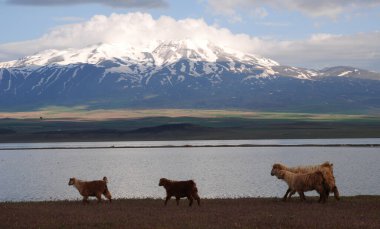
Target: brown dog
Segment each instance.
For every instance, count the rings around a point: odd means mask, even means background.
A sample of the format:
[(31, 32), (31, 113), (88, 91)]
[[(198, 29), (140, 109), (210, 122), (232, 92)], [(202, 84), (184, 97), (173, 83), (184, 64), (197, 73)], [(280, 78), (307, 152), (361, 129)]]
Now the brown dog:
[(108, 183), (107, 177), (103, 177), (103, 180), (88, 181), (84, 181), (74, 178), (70, 178), (68, 185), (73, 185), (79, 192), (83, 197), (83, 204), (88, 203), (88, 197), (91, 196), (95, 196), (97, 199), (99, 204), (100, 203), (102, 193), (111, 203), (112, 201), (111, 197), (112, 198), (107, 186), (107, 181)]
[(196, 184), (193, 180), (181, 181), (175, 181), (169, 180), (165, 178), (161, 178), (159, 182), (159, 186), (163, 186), (165, 188), (166, 192), (166, 198), (165, 203), (164, 203), (166, 207), (168, 201), (172, 196), (176, 197), (177, 207), (179, 203), (180, 198), (187, 197), (189, 200), (189, 206), (192, 206), (193, 200), (194, 199), (198, 200), (197, 201), (199, 207), (200, 205), (200, 198), (198, 195), (198, 190), (196, 186)]
[[(324, 163), (316, 165), (299, 166), (295, 167), (288, 167), (282, 164), (278, 163), (274, 164), (272, 167), (271, 175), (273, 176), (277, 170), (286, 170), (294, 173), (303, 174), (309, 173), (317, 171), (321, 171), (322, 172), (327, 184), (328, 184), (328, 189), (326, 189), (326, 198), (328, 198), (330, 192), (333, 192), (336, 200), (340, 200), (339, 193), (339, 192), (335, 182), (335, 178), (333, 172), (333, 164), (329, 162), (324, 162)], [(286, 199), (289, 192), (287, 191), (284, 196), (283, 198)]]
[[(320, 195), (319, 202), (326, 203), (326, 190), (328, 190), (328, 186), (322, 172), (321, 171), (317, 171), (309, 173), (303, 174), (294, 173), (286, 170), (274, 170), (274, 176), (285, 181), (288, 185), (287, 193), (289, 193), (289, 198), (298, 191), (299, 196), (300, 194), (301, 202), (305, 200), (304, 192), (309, 191), (316, 190)], [(286, 195), (283, 199), (283, 201), (286, 201)]]

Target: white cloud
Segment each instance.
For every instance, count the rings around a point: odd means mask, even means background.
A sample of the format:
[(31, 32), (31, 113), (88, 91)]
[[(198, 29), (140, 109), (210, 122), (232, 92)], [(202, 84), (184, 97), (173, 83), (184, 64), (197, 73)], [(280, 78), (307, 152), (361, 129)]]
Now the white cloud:
[(245, 11), (254, 9), (259, 8), (268, 7), (273, 8), (279, 10), (286, 10), (297, 11), (309, 16), (316, 17), (322, 16), (327, 17), (334, 18), (343, 13), (346, 13), (356, 9), (363, 8), (368, 8), (375, 7), (380, 5), (380, 0), (315, 0), (317, 1), (309, 0), (233, 0), (207, 0), (210, 7), (220, 14), (231, 16), (239, 14), (239, 11)]
[(0, 44), (0, 60), (5, 61), (32, 54), (39, 51), (52, 48), (58, 49), (69, 48), (80, 48), (98, 43), (127, 43), (138, 49), (149, 51), (149, 45), (155, 45), (153, 41), (186, 39), (201, 40), (208, 40), (216, 45), (233, 48), (241, 51), (260, 55), (274, 59), (282, 64), (317, 68), (335, 65), (351, 65), (380, 71), (380, 66), (376, 63), (380, 63), (380, 32), (363, 33), (351, 35), (316, 34), (305, 40), (279, 40), (250, 36), (246, 34), (234, 34), (230, 30), (207, 24), (203, 19), (190, 19), (176, 20), (165, 15), (155, 20), (151, 15), (142, 13), (132, 13), (128, 14), (113, 14), (109, 16), (97, 15), (87, 21), (54, 28), (38, 39), (20, 42)]
[(131, 13), (129, 14), (113, 14), (108, 17), (101, 15), (97, 15), (85, 22), (56, 27), (46, 34), (39, 38), (34, 40), (4, 44), (0, 45), (0, 54), (9, 54), (10, 57), (21, 56), (46, 49), (79, 48), (98, 43), (128, 43), (137, 48), (142, 49), (156, 40), (169, 40), (188, 39), (209, 40), (218, 45), (224, 46), (228, 46), (232, 48), (242, 50), (255, 44), (257, 39), (244, 34), (233, 34), (227, 29), (209, 25), (202, 19), (190, 19), (176, 20), (171, 17), (165, 16), (155, 19), (150, 15), (143, 13)]
[(345, 65), (360, 67), (371, 70), (380, 71), (380, 66), (375, 63), (380, 63), (380, 32), (372, 32), (368, 33), (361, 33), (350, 35), (316, 34), (305, 40), (291, 41), (271, 41), (266, 43), (265, 49), (260, 50), (262, 54), (275, 59), (281, 63), (291, 65), (303, 67), (311, 67), (317, 69), (330, 66)]

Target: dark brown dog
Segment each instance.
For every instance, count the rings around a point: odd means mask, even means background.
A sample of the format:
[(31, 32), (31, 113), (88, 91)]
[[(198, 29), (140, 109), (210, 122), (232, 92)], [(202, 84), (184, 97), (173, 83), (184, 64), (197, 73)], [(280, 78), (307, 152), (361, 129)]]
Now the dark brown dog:
[(196, 186), (196, 184), (193, 180), (181, 181), (175, 181), (169, 180), (165, 178), (161, 178), (159, 182), (159, 186), (163, 186), (166, 190), (166, 199), (164, 204), (166, 206), (169, 199), (173, 196), (176, 198), (177, 205), (179, 205), (179, 202), (180, 198), (187, 197), (189, 200), (189, 206), (192, 206), (193, 200), (194, 199), (196, 199), (199, 206), (200, 206), (200, 198), (198, 195), (198, 190)]

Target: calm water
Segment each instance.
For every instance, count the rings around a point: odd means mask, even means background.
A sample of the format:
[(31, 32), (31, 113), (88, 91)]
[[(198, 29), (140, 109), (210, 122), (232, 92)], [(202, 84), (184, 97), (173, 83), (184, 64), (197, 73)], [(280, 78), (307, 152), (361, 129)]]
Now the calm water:
[[(281, 162), (289, 165), (310, 164), (320, 163), (327, 160), (334, 163), (334, 169), (337, 185), (342, 195), (380, 195), (380, 148), (376, 147), (234, 147), (225, 148), (220, 147), (192, 148), (181, 148), (96, 149), (16, 150), (0, 150), (0, 201), (41, 200), (72, 199), (80, 198), (78, 193), (74, 188), (67, 185), (69, 178), (74, 176), (85, 180), (100, 179), (106, 175), (109, 180), (109, 189), (115, 198), (142, 198), (146, 197), (161, 198), (165, 195), (164, 189), (158, 186), (158, 180), (162, 177), (173, 179), (193, 179), (197, 182), (200, 196), (209, 198), (224, 197), (265, 197), (282, 196), (286, 190), (286, 184), (270, 175), (271, 165), (276, 162)], [(368, 140), (372, 145), (378, 142)], [(64, 143), (74, 145), (79, 143)], [(314, 195), (313, 191), (307, 195)], [(5, 148), (3, 143), (0, 148)]]

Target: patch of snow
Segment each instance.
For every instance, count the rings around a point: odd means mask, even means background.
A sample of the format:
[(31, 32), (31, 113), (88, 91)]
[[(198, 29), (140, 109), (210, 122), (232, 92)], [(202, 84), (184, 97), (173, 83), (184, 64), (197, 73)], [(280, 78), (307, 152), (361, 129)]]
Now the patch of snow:
[(12, 81), (12, 77), (10, 77), (8, 81), (8, 86), (5, 90), (5, 91), (9, 91), (11, 87)]
[(172, 67), (169, 67), (168, 69), (171, 75), (175, 75), (176, 74), (176, 70)]
[[(46, 78), (46, 83), (48, 83), (53, 76), (56, 77), (58, 76), (55, 75), (58, 70), (57, 68), (55, 71)], [(60, 71), (62, 71), (61, 69)]]
[(73, 78), (75, 78), (76, 77), (79, 70), (80, 69), (75, 69), (73, 74), (72, 77)]
[(346, 71), (341, 73), (337, 76), (344, 76), (349, 74), (353, 72), (351, 71)]
[(122, 76), (120, 77), (116, 80), (116, 82), (127, 81), (127, 79)]
[(210, 74), (214, 72), (215, 72), (216, 66), (211, 63), (206, 63), (205, 65), (204, 63), (203, 70), (205, 74)]
[(310, 76), (314, 77), (318, 75), (318, 73), (314, 71), (310, 70), (306, 70), (306, 71)]
[(117, 67), (112, 67), (105, 70), (105, 74), (112, 73), (124, 73), (133, 74), (136, 72), (132, 70), (129, 66), (125, 65), (122, 65)]
[(195, 70), (194, 63), (195, 62), (189, 61), (189, 72), (193, 75), (198, 75)]
[(99, 79), (98, 82), (98, 84), (102, 83), (102, 82), (107, 75), (111, 73), (105, 71)]
[(186, 70), (186, 66), (183, 62), (181, 65), (180, 71), (183, 72), (187, 71)]
[(34, 90), (36, 87), (40, 87), (41, 86), (45, 79), (43, 78), (41, 78), (37, 84), (33, 86), (31, 90)]
[(301, 72), (298, 72), (297, 78), (302, 79), (309, 79), (309, 76), (300, 71)]
[(183, 82), (185, 80), (185, 76), (181, 75), (180, 75), (177, 77), (178, 81)]
[(266, 68), (266, 72), (270, 75), (274, 75), (278, 73), (279, 72), (274, 71), (272, 68), (268, 68), (267, 70)]

